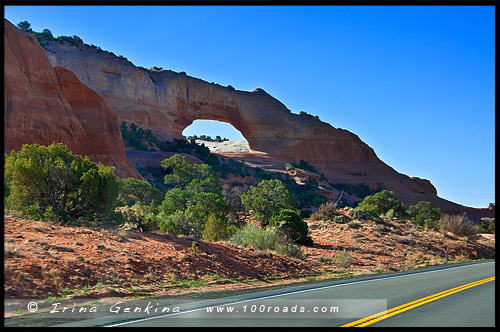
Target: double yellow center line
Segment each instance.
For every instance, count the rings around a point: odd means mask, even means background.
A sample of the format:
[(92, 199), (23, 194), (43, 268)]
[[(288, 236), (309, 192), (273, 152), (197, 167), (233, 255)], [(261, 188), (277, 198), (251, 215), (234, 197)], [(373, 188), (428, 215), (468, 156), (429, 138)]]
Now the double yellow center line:
[(447, 296), (461, 291), (475, 286), (495, 280), (495, 276), (464, 285), (425, 297), (381, 312), (364, 318), (350, 323), (340, 327), (362, 327), (370, 325), (376, 322), (398, 314), (424, 304)]

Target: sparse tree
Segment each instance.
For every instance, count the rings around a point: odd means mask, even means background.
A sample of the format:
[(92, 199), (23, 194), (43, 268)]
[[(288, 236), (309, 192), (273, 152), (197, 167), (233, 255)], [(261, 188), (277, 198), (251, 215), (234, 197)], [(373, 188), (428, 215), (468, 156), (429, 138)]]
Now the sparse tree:
[(17, 25), (18, 28), (26, 32), (32, 32), (31, 25), (28, 21), (21, 21), (23, 22), (19, 22)]
[(122, 198), (126, 198), (142, 202), (144, 204), (150, 204), (153, 200), (160, 203), (163, 199), (163, 195), (160, 190), (152, 186), (149, 182), (140, 180), (133, 178), (127, 178), (120, 181), (120, 195)]
[(390, 215), (397, 218), (403, 218), (406, 214), (406, 210), (401, 201), (398, 199), (393, 191), (383, 190), (375, 194), (365, 197), (363, 201), (357, 206), (362, 210), (374, 220), (377, 221), (381, 221), (380, 216), (386, 214), (390, 211)]
[(60, 143), (55, 143), (48, 146), (36, 144), (25, 144), (19, 152), (13, 150), (5, 162), (4, 182), (9, 184), (10, 194), (7, 200), (8, 208), (41, 217), (45, 211), (50, 211), (64, 221), (83, 219), (87, 220), (107, 216), (117, 204), (117, 200), (119, 184), (114, 172), (114, 168), (91, 162), (89, 158), (73, 154), (68, 147)]
[(442, 215), (442, 211), (438, 208), (434, 208), (431, 202), (425, 201), (421, 201), (416, 204), (409, 207), (407, 211), (411, 221), (420, 226), (425, 227), (432, 229), (439, 230), (439, 221)]
[(263, 227), (267, 226), (270, 218), (281, 209), (289, 209), (296, 210), (298, 205), (297, 201), (296, 201), (281, 180), (273, 179), (271, 180), (262, 180), (257, 186), (253, 186), (246, 192), (242, 194), (241, 199), (243, 204), (247, 210), (254, 210), (256, 219), (261, 220)]

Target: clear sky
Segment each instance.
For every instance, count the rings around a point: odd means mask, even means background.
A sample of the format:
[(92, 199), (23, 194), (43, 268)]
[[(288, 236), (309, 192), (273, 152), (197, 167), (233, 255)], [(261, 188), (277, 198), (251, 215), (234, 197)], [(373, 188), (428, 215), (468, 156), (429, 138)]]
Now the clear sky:
[[(85, 42), (125, 57), (137, 66), (161, 67), (223, 85), (230, 85), (239, 90), (250, 90), (260, 87), (282, 102), (294, 113), (305, 111), (338, 128), (346, 129), (356, 134), (375, 151), (379, 158), (397, 171), (412, 176), (429, 179), (437, 189), (439, 196), (467, 206), (485, 207), (495, 199), (495, 6), (179, 6), (4, 6), (4, 17), (15, 25), (27, 19), (34, 31), (51, 30), (54, 36), (77, 35)], [(202, 134), (226, 137), (232, 140), (242, 139), (231, 126), (197, 125), (196, 121), (183, 135)]]

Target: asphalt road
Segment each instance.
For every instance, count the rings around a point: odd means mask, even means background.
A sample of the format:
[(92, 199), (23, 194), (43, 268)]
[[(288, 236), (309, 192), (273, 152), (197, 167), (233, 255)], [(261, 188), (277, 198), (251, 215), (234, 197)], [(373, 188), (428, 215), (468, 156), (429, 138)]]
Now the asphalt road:
[[(495, 261), (477, 263), (431, 267), (394, 274), (390, 274), (287, 288), (283, 289), (188, 303), (169, 303), (156, 300), (141, 304), (121, 303), (114, 308), (120, 307), (120, 311), (103, 317), (70, 323), (62, 326), (156, 327), (220, 327), (224, 326), (241, 327), (331, 327), (361, 325), (382, 327), (495, 327)], [(142, 312), (132, 313), (138, 306)], [(170, 312), (161, 312), (166, 307)], [(365, 318), (373, 315), (372, 319)]]

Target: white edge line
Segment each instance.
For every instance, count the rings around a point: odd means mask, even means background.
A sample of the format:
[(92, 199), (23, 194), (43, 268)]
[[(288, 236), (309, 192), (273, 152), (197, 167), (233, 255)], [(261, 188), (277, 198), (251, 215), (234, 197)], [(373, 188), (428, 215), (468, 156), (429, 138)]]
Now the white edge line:
[[(403, 275), (382, 277), (374, 279), (356, 281), (345, 283), (333, 285), (290, 292), (256, 298), (234, 302), (218, 305), (219, 306), (225, 306), (232, 305), (254, 301), (266, 299), (288, 295), (320, 290), (323, 289), (332, 288), (356, 284), (389, 279), (411, 276), (421, 274), (432, 273), (440, 271), (444, 269), (437, 269), (439, 270), (425, 271), (412, 273)], [(159, 316), (151, 317), (135, 320), (104, 326), (105, 327), (113, 327), (130, 324), (151, 320), (157, 319), (200, 311), (210, 307), (210, 306), (194, 309), (177, 313), (173, 313)], [(446, 270), (468, 267), (472, 265), (478, 265), (495, 263), (494, 261), (492, 262), (485, 262), (460, 266), (446, 268)]]

